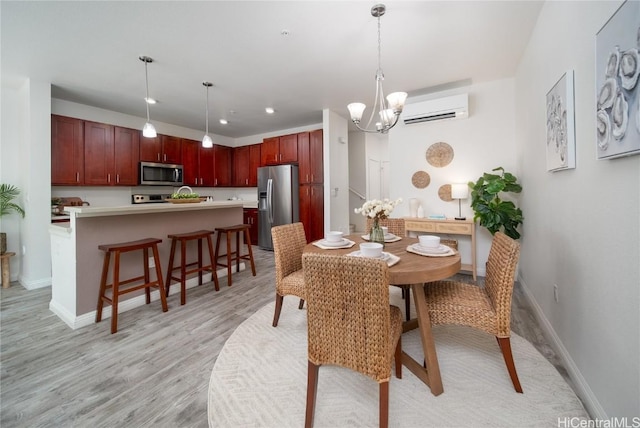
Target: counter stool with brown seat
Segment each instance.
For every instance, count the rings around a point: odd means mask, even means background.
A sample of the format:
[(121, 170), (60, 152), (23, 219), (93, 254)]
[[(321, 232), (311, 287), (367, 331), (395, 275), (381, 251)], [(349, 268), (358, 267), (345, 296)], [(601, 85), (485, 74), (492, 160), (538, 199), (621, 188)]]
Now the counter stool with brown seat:
[[(112, 244), (98, 245), (99, 249), (105, 252), (96, 316), (96, 322), (100, 322), (102, 317), (102, 310), (105, 302), (111, 304), (112, 308), (111, 331), (113, 335), (117, 330), (117, 323), (119, 296), (134, 291), (144, 289), (146, 296), (146, 303), (150, 304), (150, 289), (154, 287), (158, 288), (163, 312), (168, 310), (158, 252), (157, 244), (161, 243), (162, 239), (148, 238), (142, 240)], [(143, 275), (124, 280), (120, 280), (120, 254), (138, 250), (143, 250)], [(156, 273), (155, 281), (150, 281), (149, 258), (149, 249), (152, 249)], [(114, 261), (112, 283), (107, 285), (107, 280), (111, 256), (112, 252), (115, 256)], [(141, 281), (145, 282), (121, 289), (121, 286)], [(112, 298), (107, 297), (106, 290), (112, 288)]]
[[(202, 273), (206, 271), (211, 272), (216, 291), (219, 291), (219, 286), (214, 259), (214, 251), (211, 236), (214, 232), (209, 230), (201, 230), (180, 234), (172, 234), (167, 237), (172, 240), (167, 275), (165, 283), (166, 291), (166, 295), (168, 298), (172, 279), (181, 283), (181, 305), (186, 304), (186, 284), (187, 276), (194, 273), (198, 272), (198, 284), (202, 286)], [(188, 241), (197, 240), (197, 261), (191, 263), (187, 263), (186, 256), (186, 248)], [(207, 239), (210, 263), (204, 266), (202, 260), (202, 240)], [(181, 246), (180, 265), (174, 267), (174, 261), (176, 245), (179, 242)], [(173, 271), (180, 269), (180, 277), (173, 276)]]
[[(216, 265), (227, 267), (228, 286), (232, 286), (232, 262), (236, 261), (236, 271), (240, 271), (240, 260), (246, 260), (250, 261), (253, 276), (256, 276), (256, 272), (251, 245), (251, 241), (249, 231), (251, 225), (245, 224), (233, 225), (235, 226), (221, 227), (214, 229), (218, 233), (216, 241), (215, 255)], [(219, 251), (221, 236), (224, 234), (226, 238), (226, 254), (220, 255)], [(240, 255), (240, 241), (241, 233), (243, 234), (244, 242), (247, 247), (248, 253), (244, 255)], [(236, 249), (233, 253), (231, 250), (231, 239), (234, 233), (236, 238)], [(226, 263), (222, 263), (218, 261), (220, 257), (226, 257)]]

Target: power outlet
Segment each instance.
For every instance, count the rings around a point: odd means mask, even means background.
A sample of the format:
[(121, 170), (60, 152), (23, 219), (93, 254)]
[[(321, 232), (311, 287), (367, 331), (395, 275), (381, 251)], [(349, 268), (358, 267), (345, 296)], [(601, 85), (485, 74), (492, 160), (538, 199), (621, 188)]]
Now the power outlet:
[(558, 285), (556, 284), (555, 283), (553, 287), (554, 299), (557, 304), (559, 301), (559, 294)]

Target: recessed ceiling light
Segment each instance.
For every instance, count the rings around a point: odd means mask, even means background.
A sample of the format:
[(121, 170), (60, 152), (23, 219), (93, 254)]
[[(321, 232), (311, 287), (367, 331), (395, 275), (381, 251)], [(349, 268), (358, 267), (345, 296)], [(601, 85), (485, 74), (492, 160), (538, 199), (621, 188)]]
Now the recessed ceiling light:
[(284, 36), (288, 36), (290, 35), (290, 31), (288, 29), (285, 29), (281, 30), (281, 35)]
[(220, 124), (221, 124), (225, 125), (229, 123), (228, 122), (226, 119), (221, 119), (219, 120)]
[(276, 111), (271, 107), (266, 107), (265, 110), (266, 113), (268, 114), (272, 114)]
[(148, 97), (150, 98), (145, 98), (145, 101), (149, 104), (156, 104), (157, 101), (155, 99)]

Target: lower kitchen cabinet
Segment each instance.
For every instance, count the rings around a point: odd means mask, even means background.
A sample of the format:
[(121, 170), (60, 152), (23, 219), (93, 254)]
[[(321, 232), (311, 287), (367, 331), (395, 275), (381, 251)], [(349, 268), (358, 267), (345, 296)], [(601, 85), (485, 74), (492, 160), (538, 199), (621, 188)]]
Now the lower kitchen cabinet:
[(243, 223), (250, 225), (250, 238), (253, 246), (258, 244), (258, 212), (257, 208), (245, 208), (243, 215)]
[(300, 220), (304, 226), (307, 242), (311, 242), (320, 239), (324, 238), (324, 196), (322, 184), (304, 184), (300, 185), (299, 194), (300, 206), (299, 210), (300, 214)]

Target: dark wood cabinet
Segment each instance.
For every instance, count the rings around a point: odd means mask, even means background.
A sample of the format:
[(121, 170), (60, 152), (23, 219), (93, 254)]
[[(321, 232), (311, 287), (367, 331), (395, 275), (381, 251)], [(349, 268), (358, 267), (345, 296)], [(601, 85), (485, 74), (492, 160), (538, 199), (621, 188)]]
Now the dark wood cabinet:
[(294, 163), (298, 162), (298, 152), (297, 133), (283, 136), (267, 138), (263, 140), (261, 151), (261, 165), (270, 165)]
[(85, 172), (84, 185), (124, 185), (130, 186), (138, 184), (139, 140), (139, 131), (90, 121), (84, 121), (84, 164)]
[(84, 152), (83, 121), (79, 119), (55, 115), (51, 115), (51, 185), (79, 185), (84, 184)]
[(304, 226), (307, 242), (311, 242), (320, 239), (324, 237), (324, 196), (322, 184), (302, 184), (299, 190), (300, 212), (300, 220)]
[(214, 180), (214, 164), (213, 160), (214, 152), (214, 148), (203, 148), (201, 142), (193, 140), (182, 139), (182, 163), (184, 168), (183, 175), (185, 185), (194, 186), (213, 186)]
[(298, 153), (299, 175), (299, 180), (301, 184), (316, 183), (323, 183), (323, 131), (321, 129), (313, 131), (298, 134)]
[(257, 169), (260, 165), (261, 159), (261, 143), (252, 145), (237, 147), (233, 149), (233, 186), (238, 187), (257, 187)]
[(232, 148), (227, 146), (217, 145), (214, 144), (213, 156), (214, 164), (214, 181), (213, 186), (220, 187), (230, 187), (232, 184), (231, 178), (232, 178), (231, 170), (232, 166), (231, 162), (232, 154)]
[(143, 161), (164, 163), (171, 164), (182, 164), (182, 140), (178, 137), (163, 135), (158, 135), (156, 138), (150, 138), (142, 137), (140, 141), (140, 160)]
[(114, 167), (116, 178), (115, 185), (119, 185), (134, 186), (138, 185), (139, 175), (139, 147), (140, 131), (133, 129), (115, 126), (114, 129)]
[(250, 238), (253, 246), (258, 244), (258, 212), (257, 208), (245, 208), (243, 216), (243, 223), (250, 225)]

